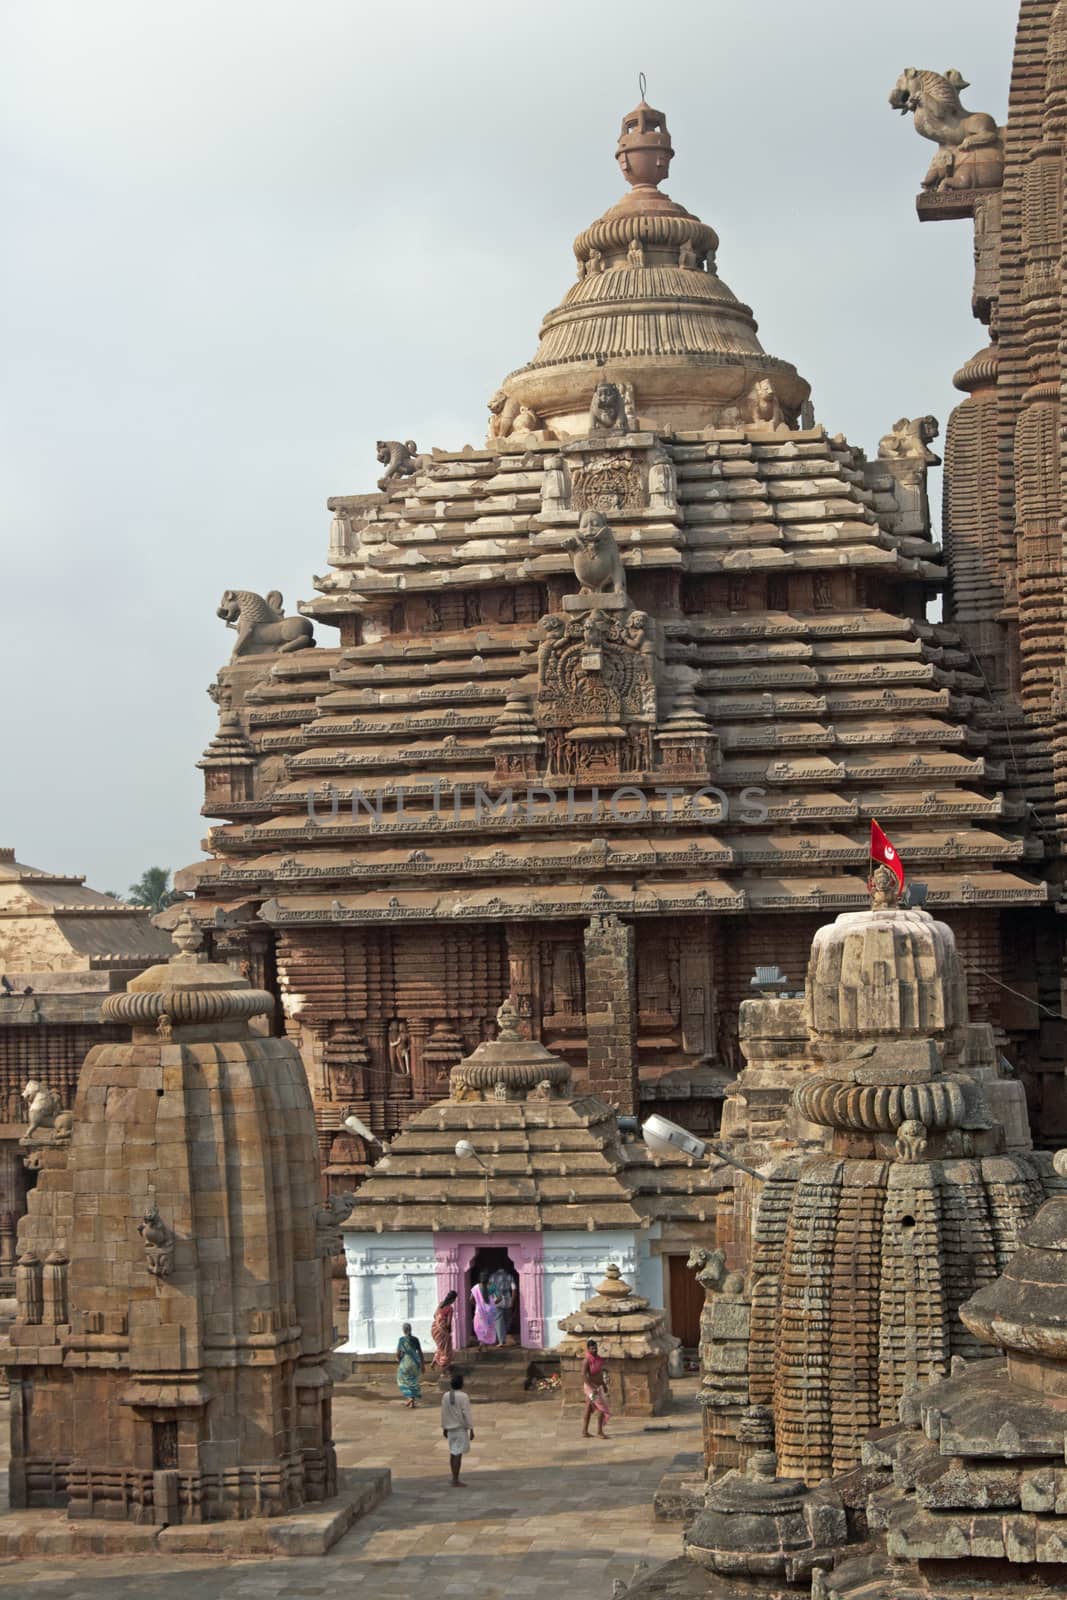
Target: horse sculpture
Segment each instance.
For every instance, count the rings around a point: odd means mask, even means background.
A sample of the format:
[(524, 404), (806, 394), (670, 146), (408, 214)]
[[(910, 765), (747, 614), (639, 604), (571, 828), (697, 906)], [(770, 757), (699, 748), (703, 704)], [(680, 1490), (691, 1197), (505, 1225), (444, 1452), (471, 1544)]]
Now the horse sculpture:
[(237, 629), (237, 637), (231, 657), (232, 661), (248, 656), (272, 653), (288, 653), (314, 646), (312, 623), (303, 616), (284, 617), (282, 595), (277, 591), (272, 591), (265, 597), (249, 591), (226, 590), (216, 613), (229, 626)]
[(889, 96), (890, 106), (902, 114), (913, 113), (917, 133), (939, 145), (921, 186), (926, 190), (962, 190), (998, 187), (1002, 181), (1004, 162), (1002, 131), (991, 116), (985, 113), (970, 113), (962, 105), (959, 93), (970, 85), (955, 68), (943, 73), (909, 67), (901, 74)]

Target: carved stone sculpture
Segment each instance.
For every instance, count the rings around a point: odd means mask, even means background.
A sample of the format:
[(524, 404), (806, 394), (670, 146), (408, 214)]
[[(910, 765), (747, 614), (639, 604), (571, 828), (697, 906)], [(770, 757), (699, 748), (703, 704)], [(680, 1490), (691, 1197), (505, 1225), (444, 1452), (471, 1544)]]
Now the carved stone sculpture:
[(746, 397), (744, 404), (745, 421), (750, 424), (777, 427), (783, 425), (785, 418), (784, 413), (773, 386), (769, 379), (763, 378), (756, 381)]
[(137, 1226), (144, 1245), (147, 1271), (154, 1276), (165, 1280), (172, 1274), (174, 1262), (174, 1235), (162, 1218), (155, 1203), (151, 1202), (145, 1209), (142, 1222)]
[(395, 1075), (411, 1076), (409, 1029), (405, 1020), (395, 1020), (389, 1025), (388, 1042), (390, 1068)]
[(575, 575), (579, 578), (582, 594), (607, 593), (622, 595), (626, 592), (625, 572), (614, 533), (603, 514), (597, 511), (587, 511), (582, 516), (577, 534), (570, 544)]
[(284, 617), (282, 594), (273, 590), (265, 597), (250, 591), (225, 590), (216, 613), (228, 626), (237, 629), (237, 638), (231, 656), (231, 662), (247, 656), (271, 653), (289, 653), (310, 647), (314, 644), (312, 623), (303, 616)]
[(384, 492), (394, 479), (413, 476), (416, 470), (415, 454), (417, 449), (416, 443), (412, 439), (405, 442), (393, 440), (377, 441), (376, 452), (378, 461), (385, 466), (385, 470), (378, 482), (378, 489)]
[(677, 511), (677, 477), (673, 462), (663, 453), (659, 459), (654, 459), (650, 464), (648, 474), (649, 509), (672, 512)]
[(27, 1136), (32, 1135), (39, 1129), (55, 1127), (57, 1118), (62, 1112), (62, 1105), (60, 1099), (51, 1089), (35, 1080), (29, 1080), (21, 1092), (21, 1097), (27, 1104), (28, 1121)]
[(890, 431), (879, 441), (878, 452), (879, 459), (899, 460), (916, 458), (927, 466), (940, 464), (941, 458), (929, 449), (929, 443), (939, 435), (939, 425), (936, 418), (931, 415), (910, 419), (904, 417), (897, 420)]
[(329, 1196), (323, 1204), (315, 1208), (314, 1219), (317, 1251), (320, 1257), (328, 1257), (339, 1253), (343, 1248), (341, 1225), (350, 1214), (356, 1202), (356, 1195), (350, 1191), (344, 1191)]
[(903, 114), (914, 113), (916, 131), (939, 146), (921, 185), (926, 190), (960, 190), (998, 187), (1003, 180), (1004, 160), (1002, 131), (989, 114), (968, 112), (962, 105), (959, 93), (970, 85), (955, 68), (943, 73), (909, 67), (900, 75), (889, 97), (890, 106)]
[(628, 404), (627, 386), (620, 386), (604, 380), (598, 384), (594, 393), (589, 412), (589, 434), (626, 433), (633, 431), (631, 408)]

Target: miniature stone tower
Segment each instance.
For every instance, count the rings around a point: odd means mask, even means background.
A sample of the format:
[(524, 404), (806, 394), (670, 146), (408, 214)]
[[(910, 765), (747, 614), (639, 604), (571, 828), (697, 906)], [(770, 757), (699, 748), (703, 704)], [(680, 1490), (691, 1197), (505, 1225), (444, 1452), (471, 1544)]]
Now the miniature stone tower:
[(786, 1159), (773, 1171), (761, 1197), (753, 1248), (749, 1391), (751, 1403), (773, 1407), (778, 1458), (783, 1475), (812, 1483), (857, 1465), (866, 1435), (895, 1421), (901, 1397), (908, 1389), (949, 1374), (952, 1358), (986, 1353), (960, 1315), (961, 1304), (1006, 1268), (1023, 1228), (1043, 1201), (1042, 1157), (1005, 1152), (1003, 1130), (990, 1115), (983, 1067), (962, 1064), (969, 1031), (964, 974), (952, 933), (923, 910), (898, 908), (893, 878), (883, 867), (875, 873), (871, 910), (842, 915), (815, 936), (806, 985), (807, 1024), (815, 1065), (794, 1090), (794, 1104), (808, 1122), (831, 1131), (828, 1152)]
[(335, 1492), (327, 1359), (331, 1341), (326, 1253), (335, 1241), (337, 1218), (318, 1207), (319, 1171), (313, 1114), (304, 1068), (293, 1044), (252, 1032), (249, 1022), (271, 1010), (273, 999), (199, 953), (200, 934), (187, 920), (176, 932), (179, 953), (104, 1001), (105, 1017), (132, 1026), (133, 1043), (100, 1045), (90, 1052), (81, 1071), (69, 1146), (49, 1150), (18, 1235), (18, 1314), (0, 1358), (10, 1371), (12, 1416), (11, 1506), (67, 1506), (69, 1516), (168, 1523), (282, 1514)]

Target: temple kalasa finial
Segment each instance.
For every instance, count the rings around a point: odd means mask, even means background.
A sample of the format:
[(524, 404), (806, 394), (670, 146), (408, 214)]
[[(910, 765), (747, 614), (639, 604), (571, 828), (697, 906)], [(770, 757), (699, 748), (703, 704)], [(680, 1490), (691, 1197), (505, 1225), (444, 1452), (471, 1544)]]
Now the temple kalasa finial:
[(664, 113), (650, 107), (644, 99), (644, 74), (640, 78), (642, 98), (638, 106), (623, 118), (616, 154), (616, 158), (627, 181), (631, 186), (655, 187), (667, 177), (671, 160), (674, 155)]

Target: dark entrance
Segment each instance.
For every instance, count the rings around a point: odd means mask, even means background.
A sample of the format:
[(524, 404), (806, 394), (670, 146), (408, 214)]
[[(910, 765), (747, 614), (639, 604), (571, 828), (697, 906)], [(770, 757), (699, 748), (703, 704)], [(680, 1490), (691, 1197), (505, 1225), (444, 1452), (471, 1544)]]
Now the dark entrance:
[(700, 1320), (704, 1302), (704, 1292), (695, 1275), (686, 1265), (688, 1259), (687, 1255), (669, 1255), (670, 1316), (671, 1332), (680, 1339), (684, 1348), (693, 1349), (698, 1348), (700, 1337)]
[[(489, 1275), (490, 1293), (500, 1304), (499, 1328), (503, 1335), (503, 1341), (517, 1342), (520, 1327), (519, 1314), (519, 1279), (509, 1252), (503, 1246), (486, 1246), (477, 1248), (471, 1263), (468, 1284), (468, 1298), (484, 1272)], [(473, 1327), (473, 1302), (468, 1299), (471, 1309), (471, 1330), (469, 1343), (477, 1343)]]

